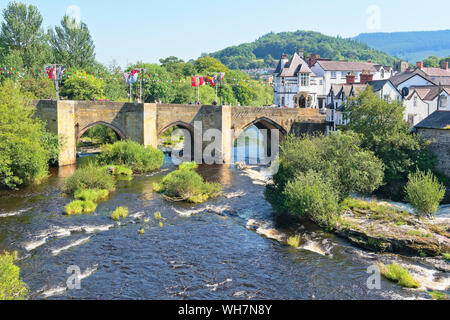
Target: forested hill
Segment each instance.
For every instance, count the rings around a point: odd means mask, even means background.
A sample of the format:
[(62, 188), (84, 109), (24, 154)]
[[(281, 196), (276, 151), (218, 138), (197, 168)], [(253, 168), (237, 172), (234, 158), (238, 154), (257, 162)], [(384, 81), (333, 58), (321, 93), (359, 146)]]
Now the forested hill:
[(256, 41), (226, 48), (209, 55), (220, 60), (231, 69), (243, 69), (254, 68), (275, 67), (275, 65), (283, 53), (290, 55), (302, 48), (306, 54), (316, 53), (321, 55), (321, 57), (337, 60), (368, 61), (368, 60), (385, 65), (393, 65), (396, 59), (386, 54), (372, 48), (367, 45), (354, 40), (328, 36), (317, 32), (305, 31), (298, 31), (294, 32), (270, 33), (263, 36)]
[(440, 57), (446, 57), (450, 55), (450, 30), (443, 30), (441, 31), (402, 32), (388, 33), (367, 33), (361, 34), (354, 38), (354, 39), (395, 56), (409, 61), (409, 62), (414, 64), (416, 61), (420, 61), (429, 56), (432, 55)]

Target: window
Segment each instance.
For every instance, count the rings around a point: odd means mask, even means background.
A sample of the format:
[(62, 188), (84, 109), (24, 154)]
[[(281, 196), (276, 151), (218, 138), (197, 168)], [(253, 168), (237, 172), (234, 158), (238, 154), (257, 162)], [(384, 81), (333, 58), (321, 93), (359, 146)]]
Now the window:
[(337, 73), (335, 72), (331, 72), (331, 79), (336, 79), (337, 77)]
[(413, 105), (415, 107), (417, 107), (418, 101), (418, 97), (416, 96), (414, 96)]
[(383, 68), (381, 71), (381, 77), (383, 80), (385, 76), (385, 72)]
[(446, 95), (441, 95), (441, 108), (447, 108), (447, 106), (448, 100)]
[(389, 94), (385, 94), (387, 95), (384, 95), (384, 99), (385, 101), (389, 101), (390, 99), (390, 98)]
[(307, 73), (302, 73), (301, 76), (301, 86), (309, 86), (309, 74)]
[(285, 99), (283, 96), (281, 99), (281, 106), (284, 107), (285, 105)]

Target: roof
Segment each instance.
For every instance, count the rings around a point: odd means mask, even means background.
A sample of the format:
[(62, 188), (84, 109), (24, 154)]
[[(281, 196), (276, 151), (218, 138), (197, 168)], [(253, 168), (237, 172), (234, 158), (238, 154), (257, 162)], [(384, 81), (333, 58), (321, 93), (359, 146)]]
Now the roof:
[(415, 128), (441, 129), (449, 130), (449, 134), (450, 132), (450, 111), (436, 111), (415, 126)]
[(431, 77), (450, 77), (450, 70), (447, 70), (440, 68), (425, 67), (421, 69), (425, 74)]
[(306, 62), (296, 53), (295, 53), (291, 59), (285, 65), (283, 69), (281, 69), (281, 59), (280, 61), (275, 72), (279, 75), (277, 76), (286, 77), (294, 77), (298, 76), (299, 73), (308, 73), (313, 74), (313, 73)]
[(318, 60), (317, 63), (326, 71), (361, 71), (365, 70), (373, 72), (378, 72), (377, 67), (381, 66), (373, 63), (365, 62), (336, 61), (322, 60)]
[(415, 91), (419, 96), (422, 100), (431, 101), (435, 99), (438, 95), (444, 91), (448, 94), (450, 95), (450, 87), (446, 86), (445, 87), (433, 86), (414, 86), (410, 88), (412, 89), (413, 91), (408, 98), (409, 99), (411, 98)]
[(417, 69), (413, 71), (405, 71), (393, 76), (389, 79), (393, 85), (397, 87), (404, 82), (414, 77), (415, 76), (419, 76), (423, 78), (431, 83), (435, 83), (422, 71), (423, 70)]
[(376, 92), (380, 91), (385, 85), (386, 83), (391, 82), (388, 80), (374, 80), (376, 81), (371, 81), (367, 83), (373, 88), (371, 89), (375, 92)]

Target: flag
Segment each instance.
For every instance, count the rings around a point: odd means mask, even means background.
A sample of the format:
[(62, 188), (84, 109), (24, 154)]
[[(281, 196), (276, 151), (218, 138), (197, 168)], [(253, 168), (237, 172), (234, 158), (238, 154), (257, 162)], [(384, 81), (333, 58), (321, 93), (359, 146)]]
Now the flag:
[(126, 86), (129, 82), (130, 74), (128, 73), (123, 73), (124, 78), (125, 82), (125, 84)]
[(62, 79), (63, 75), (65, 71), (65, 65), (63, 65), (57, 69), (57, 78), (60, 82)]
[(141, 72), (137, 69), (134, 69), (131, 73), (132, 76), (135, 76), (135, 74)]
[(55, 79), (56, 77), (56, 73), (54, 78), (54, 75), (53, 77), (55, 70), (55, 66), (53, 66), (50, 70), (50, 67), (46, 66), (46, 72), (50, 80), (51, 79)]
[(199, 85), (199, 78), (195, 76), (193, 76), (192, 75), (191, 80), (192, 87), (198, 87)]
[(205, 77), (201, 77), (200, 79), (199, 86), (201, 86), (205, 84)]

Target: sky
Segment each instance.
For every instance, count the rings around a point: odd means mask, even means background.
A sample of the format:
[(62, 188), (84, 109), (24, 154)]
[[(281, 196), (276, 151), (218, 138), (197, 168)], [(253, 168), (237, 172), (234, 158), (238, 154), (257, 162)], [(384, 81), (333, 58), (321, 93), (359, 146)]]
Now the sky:
[[(447, 15), (450, 10), (450, 2), (446, 0), (429, 0), (425, 2), (417, 0), (339, 0), (284, 0), (280, 1), (272, 0), (136, 0), (18, 0), (25, 3), (36, 5), (44, 17), (43, 28), (48, 29), (59, 23), (65, 13), (80, 17), (90, 30), (96, 46), (97, 60), (103, 63), (108, 64), (115, 60), (122, 66), (138, 61), (157, 63), (159, 59), (173, 55), (186, 60), (195, 59), (203, 53), (215, 52), (228, 46), (254, 41), (265, 33), (302, 30), (311, 30), (334, 36), (353, 37), (360, 33), (377, 32), (417, 31), (450, 29), (450, 20)], [(0, 10), (7, 6), (8, 0), (0, 0)]]

